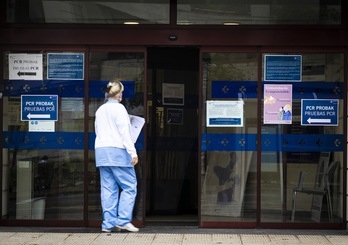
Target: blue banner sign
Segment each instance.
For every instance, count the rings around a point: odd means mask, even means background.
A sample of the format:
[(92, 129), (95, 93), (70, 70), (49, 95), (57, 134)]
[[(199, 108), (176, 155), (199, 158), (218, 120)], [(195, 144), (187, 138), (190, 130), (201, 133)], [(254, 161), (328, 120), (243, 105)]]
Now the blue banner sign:
[(21, 121), (40, 120), (45, 120), (58, 121), (58, 95), (21, 95)]
[(339, 103), (338, 99), (301, 99), (301, 125), (314, 126), (338, 126), (338, 109)]
[[(343, 151), (345, 142), (343, 134), (278, 134), (269, 133), (271, 134), (262, 134), (261, 141), (261, 150), (264, 152), (286, 152), (290, 153), (301, 152), (321, 152), (325, 151), (338, 152)], [(258, 138), (257, 134), (239, 134), (217, 133), (205, 133), (201, 135), (201, 151), (257, 151), (258, 147), (257, 146)]]
[(265, 55), (264, 60), (264, 81), (276, 81), (274, 82), (286, 81), (297, 82), (302, 80), (302, 55)]

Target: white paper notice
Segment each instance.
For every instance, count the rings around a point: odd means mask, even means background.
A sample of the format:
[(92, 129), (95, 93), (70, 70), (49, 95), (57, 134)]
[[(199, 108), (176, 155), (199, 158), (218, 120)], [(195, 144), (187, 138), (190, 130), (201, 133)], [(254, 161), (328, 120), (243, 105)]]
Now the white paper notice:
[(132, 115), (130, 115), (131, 129), (132, 142), (133, 141), (135, 143), (140, 134), (141, 131), (143, 126), (145, 123), (145, 119), (141, 117)]
[(43, 55), (41, 54), (36, 54), (16, 53), (12, 53), (14, 54), (9, 54), (9, 79), (12, 80), (18, 80), (16, 79), (25, 80), (42, 80), (43, 78)]
[(55, 121), (49, 121), (51, 120), (46, 121), (34, 120), (30, 120), (29, 123), (29, 131), (32, 132), (55, 132)]

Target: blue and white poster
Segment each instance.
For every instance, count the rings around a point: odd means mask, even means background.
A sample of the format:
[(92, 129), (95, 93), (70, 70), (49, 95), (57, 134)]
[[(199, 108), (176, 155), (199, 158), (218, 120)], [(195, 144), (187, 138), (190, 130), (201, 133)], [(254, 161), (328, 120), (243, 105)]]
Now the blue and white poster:
[(206, 101), (207, 115), (207, 127), (243, 127), (244, 119), (243, 121), (244, 110), (243, 105), (244, 107), (244, 103), (241, 99), (237, 101)]
[(21, 121), (39, 120), (56, 121), (58, 120), (58, 95), (21, 95)]
[(284, 81), (289, 82), (298, 82), (302, 80), (302, 55), (265, 55), (264, 60), (264, 81), (269, 81), (280, 82)]
[(47, 53), (47, 79), (58, 80), (84, 80), (84, 53)]
[(339, 99), (301, 99), (301, 125), (312, 126), (338, 126), (338, 117)]

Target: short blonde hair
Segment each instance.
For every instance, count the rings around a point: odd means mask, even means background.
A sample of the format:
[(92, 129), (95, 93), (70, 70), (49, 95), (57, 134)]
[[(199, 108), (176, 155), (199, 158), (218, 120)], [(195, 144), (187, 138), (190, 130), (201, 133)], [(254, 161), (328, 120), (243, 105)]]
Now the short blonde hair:
[(115, 79), (111, 81), (110, 81), (107, 86), (106, 90), (106, 94), (108, 98), (110, 98), (114, 97), (121, 92), (125, 91), (124, 90), (124, 87), (120, 79)]

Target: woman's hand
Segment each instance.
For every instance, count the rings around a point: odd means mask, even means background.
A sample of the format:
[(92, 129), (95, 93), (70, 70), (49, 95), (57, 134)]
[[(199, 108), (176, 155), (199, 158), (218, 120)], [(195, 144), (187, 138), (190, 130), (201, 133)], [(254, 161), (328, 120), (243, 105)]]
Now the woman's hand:
[(132, 165), (135, 166), (138, 162), (138, 157), (133, 157), (132, 160)]

